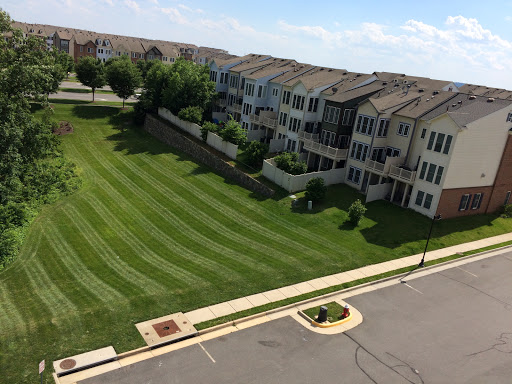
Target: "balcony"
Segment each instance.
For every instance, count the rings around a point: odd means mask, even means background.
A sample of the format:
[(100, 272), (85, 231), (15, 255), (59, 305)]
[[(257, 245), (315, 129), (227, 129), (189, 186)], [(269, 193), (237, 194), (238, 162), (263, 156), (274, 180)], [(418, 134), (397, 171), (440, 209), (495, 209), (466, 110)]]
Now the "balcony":
[(277, 113), (272, 111), (261, 111), (259, 115), (259, 124), (270, 128), (274, 128), (274, 130), (277, 126)]
[(225, 99), (217, 99), (216, 102), (217, 105), (221, 107), (226, 107), (227, 105), (227, 100)]
[(298, 139), (304, 142), (303, 148), (309, 151), (320, 155), (336, 161), (347, 159), (348, 155), (348, 149), (344, 148), (337, 148), (331, 147), (327, 145), (321, 144), (318, 140), (318, 134), (314, 134), (303, 131), (298, 131)]
[(416, 172), (414, 171), (409, 170), (393, 165), (390, 167), (389, 176), (391, 177), (409, 184), (413, 184), (416, 176)]
[(395, 166), (404, 162), (404, 158), (398, 157), (387, 157), (384, 163), (376, 161), (377, 160), (367, 159), (365, 162), (365, 168), (369, 171), (382, 176), (386, 176), (389, 174), (391, 166)]
[(233, 111), (239, 113), (241, 113), (242, 109), (242, 105), (240, 104), (235, 103), (232, 107), (233, 107)]
[(254, 114), (249, 114), (249, 118), (250, 122), (258, 125), (260, 124), (259, 121), (259, 116)]

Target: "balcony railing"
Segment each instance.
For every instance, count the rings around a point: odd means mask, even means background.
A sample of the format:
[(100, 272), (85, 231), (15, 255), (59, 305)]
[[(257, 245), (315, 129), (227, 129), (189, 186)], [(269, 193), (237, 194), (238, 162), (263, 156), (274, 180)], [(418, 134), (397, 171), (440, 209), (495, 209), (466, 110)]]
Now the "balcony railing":
[(260, 115), (259, 118), (259, 123), (265, 126), (272, 128), (276, 128), (277, 126), (277, 119), (273, 118), (265, 117)]
[(396, 166), (404, 162), (404, 158), (400, 157), (387, 157), (384, 164), (375, 160), (369, 159), (371, 158), (366, 159), (365, 164), (366, 169), (374, 173), (381, 175), (387, 175), (390, 171), (391, 166)]
[(242, 109), (242, 105), (240, 104), (235, 103), (234, 105), (233, 103), (233, 108), (234, 112), (236, 112), (241, 113)]
[(254, 114), (249, 114), (249, 118), (251, 123), (254, 123), (259, 125), (259, 116)]
[(389, 175), (390, 176), (404, 182), (412, 184), (414, 181), (416, 176), (416, 172), (414, 171), (409, 170), (392, 165), (390, 168)]
[(319, 135), (317, 134), (310, 133), (303, 131), (299, 131), (298, 134), (298, 138), (301, 140), (308, 140), (319, 141)]
[(348, 154), (348, 149), (344, 149), (331, 147), (323, 144), (318, 141), (318, 134), (314, 134), (302, 131), (299, 131), (298, 134), (299, 140), (304, 141), (304, 149), (314, 153), (319, 154), (328, 158), (332, 159), (336, 161), (342, 160), (347, 158)]

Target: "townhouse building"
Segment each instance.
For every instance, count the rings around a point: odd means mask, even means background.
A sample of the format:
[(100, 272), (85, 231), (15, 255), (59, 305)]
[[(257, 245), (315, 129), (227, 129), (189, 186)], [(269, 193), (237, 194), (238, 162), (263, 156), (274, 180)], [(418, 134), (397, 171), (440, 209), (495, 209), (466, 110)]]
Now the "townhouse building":
[(73, 58), (76, 63), (81, 57), (90, 56), (96, 58), (97, 56), (96, 45), (94, 36), (81, 31), (74, 35), (74, 54)]
[(96, 57), (103, 62), (105, 62), (114, 56), (113, 50), (111, 42), (111, 38), (108, 36), (100, 36), (95, 39), (96, 48), (96, 53), (97, 51)]

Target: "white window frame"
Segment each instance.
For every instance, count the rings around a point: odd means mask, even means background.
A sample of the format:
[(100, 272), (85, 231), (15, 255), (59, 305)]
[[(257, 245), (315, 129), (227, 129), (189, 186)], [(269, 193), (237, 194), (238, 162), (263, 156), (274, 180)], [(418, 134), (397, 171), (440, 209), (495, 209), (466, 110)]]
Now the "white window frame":
[(360, 183), (361, 178), (362, 174), (362, 170), (359, 168), (352, 166), (350, 166), (348, 172), (347, 176), (347, 180), (357, 185), (361, 184)]
[(284, 92), (283, 90), (282, 104), (289, 105), (290, 105), (291, 93), (291, 91), (289, 91), (285, 90)]
[(475, 194), (474, 194), (471, 205), (471, 209), (474, 210), (476, 210), (480, 208), (482, 200), (483, 193), (477, 193)]
[(318, 109), (319, 99), (318, 97), (311, 97), (309, 98), (308, 107), (308, 112), (317, 112)]
[(279, 92), (279, 89), (277, 87), (273, 87), (275, 88), (272, 88), (272, 95), (273, 97), (277, 97)]
[(510, 112), (507, 117), (506, 122), (512, 122), (512, 112)]
[(346, 125), (352, 126), (353, 124), (354, 119), (355, 115), (355, 109), (349, 108), (347, 109), (345, 109), (343, 114), (342, 125)]
[(326, 106), (324, 110), (324, 120), (325, 122), (337, 125), (339, 120), (340, 110), (341, 109), (333, 106)]
[(353, 141), (350, 153), (350, 158), (364, 163), (368, 155), (370, 147), (369, 144), (364, 143), (356, 141)]
[(397, 135), (401, 136), (408, 137), (410, 130), (411, 125), (407, 123), (400, 122), (398, 126), (397, 133)]
[(470, 202), (471, 194), (466, 194), (462, 195), (459, 205), (459, 211), (464, 211), (468, 209)]
[(383, 119), (379, 119), (379, 122), (377, 130), (377, 137), (387, 137), (388, 132), (391, 120), (392, 119), (381, 118)]
[[(371, 116), (363, 115), (359, 115), (358, 118), (355, 131), (358, 133), (363, 135), (372, 136), (375, 125), (375, 122), (376, 118)], [(365, 122), (365, 118), (366, 120), (366, 125)], [(364, 131), (363, 129), (364, 126)]]

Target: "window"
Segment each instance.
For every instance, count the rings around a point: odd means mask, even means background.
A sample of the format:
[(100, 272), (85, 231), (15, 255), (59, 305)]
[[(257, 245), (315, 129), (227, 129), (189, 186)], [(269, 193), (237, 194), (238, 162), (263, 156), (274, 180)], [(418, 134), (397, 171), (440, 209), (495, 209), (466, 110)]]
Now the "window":
[(425, 174), (428, 164), (427, 162), (423, 162), (422, 165), (422, 166), (419, 177), (422, 181), (424, 178)]
[(373, 160), (381, 162), (384, 161), (385, 157), (385, 148), (381, 147), (382, 148), (373, 148), (371, 158)]
[(508, 205), (510, 201), (511, 193), (511, 191), (508, 191), (506, 194), (506, 199), (505, 197), (504, 205)]
[(434, 143), (435, 138), (436, 134), (436, 132), (431, 132), (429, 140), (427, 147), (428, 150), (431, 150)]
[(296, 141), (292, 140), (288, 140), (287, 145), (287, 151), (291, 152), (295, 152), (296, 145)]
[(217, 82), (217, 72), (215, 71), (210, 71), (210, 81), (215, 82)]
[(302, 110), (304, 109), (305, 96), (298, 95), (294, 95), (293, 98), (292, 107), (293, 109)]
[(350, 158), (363, 162), (365, 161), (369, 151), (369, 145), (355, 141), (353, 141), (353, 142), (350, 154)]
[(418, 190), (416, 199), (415, 201), (415, 205), (422, 206), (425, 193), (422, 191)]
[(317, 98), (311, 98), (309, 99), (308, 112), (317, 112), (318, 105), (319, 101), (319, 98), (315, 97)]
[(350, 125), (350, 127), (353, 123), (355, 114), (355, 109), (345, 109), (344, 112), (342, 121), (342, 125)]
[(267, 94), (267, 86), (259, 85), (258, 86), (258, 92), (257, 97), (260, 98), (266, 98)]
[(300, 131), (301, 121), (302, 120), (295, 118), (290, 118), (289, 125), (289, 130), (294, 131), (292, 132), (297, 132), (299, 129)]
[(278, 88), (274, 87), (273, 89), (272, 87), (272, 95), (273, 97), (277, 97), (278, 96), (278, 92), (279, 92)]
[(512, 122), (512, 112), (510, 114), (509, 112), (507, 118), (506, 122)]
[(252, 105), (247, 103), (243, 103), (242, 113), (245, 115), (249, 115), (252, 111)]
[(437, 136), (437, 139), (434, 147), (434, 151), (437, 152), (441, 152), (443, 145), (445, 137), (445, 134), (441, 133), (440, 132)]
[(437, 166), (434, 164), (430, 164), (428, 170), (426, 178), (426, 181), (431, 182), (433, 181), (435, 174)]
[(162, 57), (162, 61), (168, 61), (168, 57), (164, 56)]
[(440, 166), (437, 169), (437, 173), (435, 178), (435, 182), (433, 182), (437, 185), (439, 185), (444, 171), (444, 167)]
[(286, 126), (287, 118), (287, 113), (281, 112), (280, 111), (279, 120), (279, 125), (284, 126)]
[(430, 209), (433, 198), (433, 195), (427, 193), (425, 197), (425, 201), (424, 202), (423, 207), (427, 209)]
[(480, 208), (483, 196), (483, 193), (476, 193), (473, 198), (472, 204), (471, 205), (471, 209), (475, 210)]
[(148, 60), (153, 60), (154, 58), (154, 56), (152, 55), (148, 55)]
[(83, 52), (83, 46), (80, 46), (80, 52)]
[(322, 130), (320, 142), (325, 145), (329, 146), (333, 146), (333, 145), (335, 141), (336, 134), (337, 133), (326, 130)]
[(93, 53), (93, 48), (89, 48), (87, 49), (88, 53)]
[(410, 129), (410, 124), (408, 124), (400, 122), (398, 127), (397, 134), (398, 135), (407, 137), (409, 133)]
[(246, 87), (245, 88), (245, 95), (250, 97), (254, 96), (254, 91), (255, 85), (252, 83), (247, 83)]
[(325, 108), (324, 115), (324, 121), (329, 123), (336, 124), (338, 123), (340, 113), (340, 109), (335, 107), (330, 106), (326, 106)]
[(290, 103), (291, 92), (289, 91), (285, 91), (283, 92), (282, 103), (287, 105), (291, 104)]
[(389, 157), (400, 157), (401, 152), (400, 149), (395, 148), (391, 147), (387, 147), (386, 150), (386, 156)]
[(359, 184), (360, 183), (361, 173), (362, 172), (361, 169), (354, 167), (350, 166), (349, 169), (349, 171), (347, 179), (353, 183), (355, 184)]
[(421, 133), (421, 137), (419, 138), (423, 139), (425, 138), (427, 129), (425, 128), (423, 128)]
[(222, 84), (226, 84), (228, 83), (228, 79), (229, 75), (228, 73), (221, 73), (220, 76), (220, 83)]
[(449, 152), (452, 140), (452, 135), (447, 135), (445, 144), (443, 152), (443, 154), (448, 154)]
[(373, 130), (375, 123), (375, 118), (373, 117), (363, 115), (359, 115), (356, 127), (356, 132), (366, 135), (371, 136), (373, 132)]
[(377, 135), (377, 137), (386, 137), (387, 135), (390, 123), (390, 119), (380, 119), (379, 121), (379, 125)]
[(98, 48), (97, 52), (99, 53), (103, 53), (103, 49)]
[(245, 79), (243, 76), (241, 79), (241, 84), (240, 89), (243, 90), (245, 86)]
[(231, 75), (230, 78), (230, 82), (229, 86), (233, 88), (238, 88), (238, 80), (239, 80), (238, 76)]
[(459, 211), (463, 211), (467, 209), (468, 207), (471, 195), (470, 194), (466, 194), (462, 196), (461, 199), (459, 206)]
[(139, 59), (144, 59), (144, 54), (142, 53), (139, 54)]

